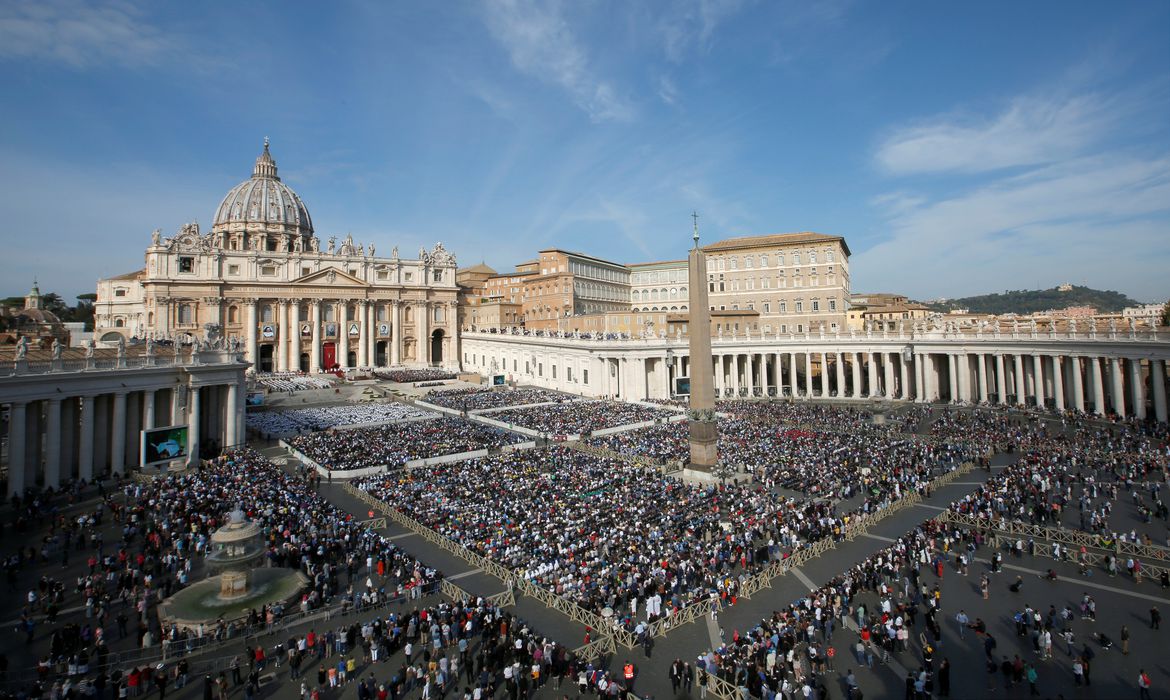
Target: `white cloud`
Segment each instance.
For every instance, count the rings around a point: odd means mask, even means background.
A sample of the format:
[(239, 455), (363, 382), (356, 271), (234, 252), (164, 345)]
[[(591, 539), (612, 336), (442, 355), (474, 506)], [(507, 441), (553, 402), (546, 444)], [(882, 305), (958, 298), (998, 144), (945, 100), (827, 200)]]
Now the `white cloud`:
[(877, 163), (890, 173), (901, 174), (953, 172), (976, 173), (1011, 167), (1044, 164), (1079, 155), (1094, 144), (1127, 114), (1116, 101), (1100, 95), (1091, 94), (1071, 97), (1023, 97), (1013, 100), (1003, 112), (989, 119), (948, 115), (896, 131), (879, 146), (876, 156)]
[(894, 288), (919, 297), (955, 296), (1009, 289), (1048, 287), (1067, 281), (1121, 290), (1144, 299), (1165, 299), (1170, 293), (1165, 271), (1170, 254), (1170, 154), (1143, 159), (1114, 153), (1077, 158), (992, 182), (946, 198), (930, 200), (898, 193), (882, 204), (893, 204), (885, 212), (892, 235), (885, 241), (853, 257), (854, 289)]
[(745, 4), (745, 0), (683, 0), (674, 5), (659, 22), (658, 29), (666, 56), (673, 61), (681, 61), (689, 51), (696, 48), (702, 51), (708, 50), (715, 32), (721, 23), (738, 12)]
[(38, 0), (34, 2), (8, 2), (0, 4), (0, 58), (48, 60), (82, 69), (106, 62), (129, 64), (152, 64), (174, 48), (172, 40), (143, 17), (144, 13), (134, 3), (119, 1), (100, 3), (90, 3), (83, 0)]
[(494, 39), (508, 52), (514, 66), (522, 72), (565, 90), (577, 106), (587, 112), (594, 121), (627, 121), (633, 118), (635, 110), (631, 102), (622, 97), (611, 83), (595, 74), (585, 50), (574, 35), (556, 2), (541, 3), (528, 0), (489, 0), (485, 13), (487, 26)]
[(665, 103), (672, 106), (676, 104), (678, 96), (678, 90), (674, 81), (668, 75), (664, 75), (659, 78), (658, 93), (659, 98)]

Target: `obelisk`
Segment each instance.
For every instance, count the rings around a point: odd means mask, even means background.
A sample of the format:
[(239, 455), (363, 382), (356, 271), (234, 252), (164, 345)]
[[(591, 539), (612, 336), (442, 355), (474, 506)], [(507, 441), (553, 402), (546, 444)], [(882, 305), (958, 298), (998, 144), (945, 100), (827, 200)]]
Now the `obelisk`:
[(694, 476), (701, 478), (712, 478), (712, 473), (717, 463), (717, 428), (713, 386), (714, 378), (711, 345), (711, 319), (708, 300), (708, 281), (705, 255), (699, 245), (699, 235), (697, 227), (697, 213), (693, 213), (694, 231), (694, 245), (689, 254), (690, 314), (689, 319), (690, 387), (688, 418), (690, 462), (688, 468)]

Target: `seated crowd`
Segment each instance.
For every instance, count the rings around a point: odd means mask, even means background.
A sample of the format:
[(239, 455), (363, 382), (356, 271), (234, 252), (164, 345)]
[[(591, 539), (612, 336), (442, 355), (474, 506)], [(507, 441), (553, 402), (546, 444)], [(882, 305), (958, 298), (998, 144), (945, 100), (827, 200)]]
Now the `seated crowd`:
[(607, 607), (617, 611), (617, 622), (632, 629), (641, 613), (651, 620), (711, 594), (734, 595), (741, 576), (753, 574), (769, 563), (821, 538), (841, 538), (848, 520), (858, 513), (885, 506), (910, 488), (924, 488), (924, 482), (897, 475), (867, 491), (859, 509), (846, 514), (826, 500), (782, 498), (758, 485), (696, 486), (650, 472), (620, 460), (603, 458), (564, 448), (531, 450), (361, 479), (355, 484), (442, 535), (595, 612)]
[(332, 383), (327, 379), (290, 372), (286, 373), (268, 373), (255, 375), (258, 383), (272, 391), (289, 393), (311, 389), (327, 389), (332, 387)]
[(391, 468), (401, 467), (408, 461), (485, 449), (498, 448), (525, 440), (525, 436), (460, 418), (447, 416), (432, 420), (402, 422), (378, 427), (310, 433), (293, 438), (290, 443), (294, 448), (324, 468), (342, 471), (384, 465)]
[(526, 408), (512, 408), (490, 414), (492, 419), (543, 433), (562, 435), (583, 435), (602, 429), (642, 422), (667, 419), (677, 414), (633, 403), (617, 401), (573, 401), (550, 406)]
[(400, 369), (376, 369), (373, 374), (381, 379), (398, 383), (407, 383), (441, 381), (454, 379), (456, 375), (451, 371), (433, 368), (413, 369)]
[(278, 437), (289, 437), (339, 426), (378, 423), (413, 419), (436, 418), (437, 414), (405, 404), (393, 402), (376, 404), (349, 404), (336, 406), (318, 407), (279, 411), (249, 412), (246, 418), (247, 428), (263, 436)]
[(538, 388), (523, 388), (507, 390), (500, 390), (473, 387), (459, 389), (437, 390), (430, 391), (425, 399), (429, 403), (443, 407), (463, 411), (473, 411), (493, 409), (524, 405), (573, 400), (573, 396)]

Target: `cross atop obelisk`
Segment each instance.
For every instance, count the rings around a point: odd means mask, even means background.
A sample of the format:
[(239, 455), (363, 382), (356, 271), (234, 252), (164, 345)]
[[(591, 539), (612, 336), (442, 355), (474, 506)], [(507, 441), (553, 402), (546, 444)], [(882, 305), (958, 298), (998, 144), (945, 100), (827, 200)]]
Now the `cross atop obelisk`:
[(698, 217), (697, 212), (692, 212), (694, 245), (689, 254), (688, 278), (691, 301), (689, 320), (690, 389), (688, 418), (690, 455), (688, 469), (695, 476), (709, 480), (717, 462), (717, 440), (718, 436), (714, 400), (714, 377), (711, 347), (711, 319), (708, 298), (708, 286), (705, 254), (699, 246)]

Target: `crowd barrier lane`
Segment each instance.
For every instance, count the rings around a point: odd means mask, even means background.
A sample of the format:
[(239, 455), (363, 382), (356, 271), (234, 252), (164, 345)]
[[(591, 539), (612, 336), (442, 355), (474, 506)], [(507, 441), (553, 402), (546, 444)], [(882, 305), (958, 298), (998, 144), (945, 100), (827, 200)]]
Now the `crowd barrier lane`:
[(718, 612), (722, 607), (720, 598), (709, 598), (691, 603), (667, 616), (659, 619), (649, 625), (647, 633), (653, 638), (666, 636), (668, 632), (676, 628), (690, 623), (714, 611)]
[(594, 662), (605, 656), (611, 656), (616, 654), (616, 648), (613, 637), (608, 635), (602, 634), (596, 639), (582, 646), (572, 650), (572, 654), (578, 661), (587, 662)]
[(945, 521), (971, 528), (994, 531), (997, 535), (1011, 537), (1015, 539), (1025, 538), (1047, 543), (1056, 543), (1079, 550), (1083, 546), (1087, 552), (1104, 559), (1105, 554), (1115, 557), (1133, 557), (1142, 561), (1143, 569), (1157, 568), (1159, 573), (1170, 568), (1170, 550), (1160, 546), (1126, 542), (1114, 538), (1110, 543), (1101, 542), (1100, 535), (1085, 532), (1017, 522), (1001, 518), (990, 519), (948, 510), (944, 512)]
[[(740, 700), (744, 695), (740, 693), (740, 688), (712, 673), (708, 673), (707, 689), (710, 694), (720, 700)], [(746, 687), (744, 691), (746, 694)]]

